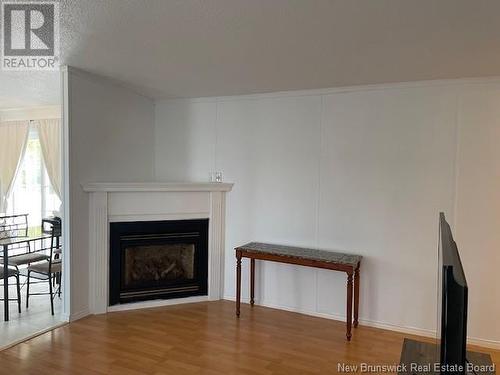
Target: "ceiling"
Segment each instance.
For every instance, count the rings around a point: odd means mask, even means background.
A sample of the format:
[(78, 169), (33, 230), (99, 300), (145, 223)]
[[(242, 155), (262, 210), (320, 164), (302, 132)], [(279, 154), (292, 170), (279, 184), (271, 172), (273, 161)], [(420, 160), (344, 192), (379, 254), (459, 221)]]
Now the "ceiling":
[(6, 109), (13, 109), (31, 107), (55, 105), (60, 104), (61, 100), (60, 95), (60, 72), (19, 72), (11, 71), (9, 72), (0, 70), (0, 111)]
[(214, 96), (406, 81), (500, 75), (500, 1), (493, 0), (217, 0), (62, 0), (62, 40), (65, 63), (128, 83), (145, 95), (156, 98)]
[[(500, 1), (494, 0), (196, 0), (61, 0), (61, 42), (62, 62), (101, 75), (115, 79), (152, 98), (219, 96), (289, 90), (450, 78), (500, 76)], [(42, 100), (47, 97), (41, 87), (59, 87), (47, 77), (20, 74), (23, 84), (30, 85), (33, 95)], [(0, 104), (6, 90), (2, 87), (0, 93)], [(0, 76), (3, 87), (5, 71)]]

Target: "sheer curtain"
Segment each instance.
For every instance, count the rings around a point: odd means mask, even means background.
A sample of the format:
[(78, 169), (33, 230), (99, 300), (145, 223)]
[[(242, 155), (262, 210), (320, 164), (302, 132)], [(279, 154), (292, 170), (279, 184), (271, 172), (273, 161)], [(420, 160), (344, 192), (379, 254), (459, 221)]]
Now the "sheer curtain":
[(44, 120), (37, 120), (34, 125), (37, 126), (42, 152), (47, 172), (53, 188), (58, 197), (61, 198), (61, 139), (60, 119), (48, 119)]
[(29, 121), (11, 121), (0, 123), (0, 212), (6, 212), (7, 198), (13, 185), (18, 168), (23, 155), (27, 140), (29, 127)]

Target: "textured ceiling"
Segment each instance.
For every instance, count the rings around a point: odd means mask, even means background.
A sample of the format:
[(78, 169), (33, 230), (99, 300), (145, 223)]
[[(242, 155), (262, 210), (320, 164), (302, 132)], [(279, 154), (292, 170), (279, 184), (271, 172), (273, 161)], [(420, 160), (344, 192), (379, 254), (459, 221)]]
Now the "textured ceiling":
[(60, 95), (60, 72), (8, 72), (0, 70), (0, 110), (4, 109), (23, 108), (28, 107), (43, 106), (60, 104), (61, 100)]
[[(145, 95), (155, 98), (217, 96), (289, 90), (435, 79), (490, 76), (500, 76), (500, 1), (494, 0), (170, 0), (61, 0), (61, 26), (62, 62), (120, 81)], [(20, 82), (31, 87), (32, 94), (42, 100), (51, 96), (41, 92), (40, 87), (57, 87), (58, 83), (39, 76), (37, 84), (29, 81), (36, 75), (20, 75)], [(6, 91), (0, 87), (0, 107)], [(0, 86), (4, 83), (6, 73), (0, 73)]]
[(435, 79), (500, 75), (500, 1), (494, 0), (205, 0), (62, 0), (62, 41), (65, 61), (69, 64), (128, 83), (144, 94), (155, 98), (213, 96), (365, 84)]

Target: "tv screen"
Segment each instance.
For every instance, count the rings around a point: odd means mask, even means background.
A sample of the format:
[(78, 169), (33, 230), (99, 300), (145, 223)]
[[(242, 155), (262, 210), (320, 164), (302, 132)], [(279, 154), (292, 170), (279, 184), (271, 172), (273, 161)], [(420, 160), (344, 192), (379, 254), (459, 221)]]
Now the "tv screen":
[(446, 220), (444, 213), (440, 213), (439, 235), (439, 295), (441, 300), (438, 305), (440, 308), (440, 323), (439, 327), (440, 349), (440, 370), (441, 374), (465, 374), (466, 370), (466, 341), (468, 288), (464, 272), (456, 243), (453, 238), (450, 226)]

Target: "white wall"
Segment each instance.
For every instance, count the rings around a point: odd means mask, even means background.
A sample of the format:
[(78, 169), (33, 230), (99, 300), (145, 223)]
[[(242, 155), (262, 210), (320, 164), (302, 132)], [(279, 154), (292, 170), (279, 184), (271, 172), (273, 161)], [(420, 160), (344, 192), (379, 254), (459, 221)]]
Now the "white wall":
[(136, 94), (101, 77), (97, 77), (70, 67), (65, 77), (68, 103), (66, 116), (69, 123), (69, 172), (71, 271), (71, 318), (75, 319), (88, 313), (89, 273), (89, 263), (88, 242), (89, 238), (88, 195), (82, 191), (82, 184), (88, 182), (120, 182), (149, 181), (153, 179), (154, 155), (153, 151), (154, 125), (154, 104), (152, 100)]
[[(166, 180), (207, 180), (211, 171), (223, 171), (225, 181), (235, 182), (234, 190), (228, 195), (227, 216), (225, 296), (234, 299), (234, 246), (253, 240), (341, 250), (363, 254), (360, 317), (365, 323), (430, 334), (436, 328), (437, 252), (437, 219), (439, 211), (444, 210), (452, 224), (456, 221), (460, 247), (471, 291), (470, 337), (500, 342), (500, 333), (495, 317), (500, 315), (500, 292), (493, 268), (500, 267), (498, 225), (500, 216), (498, 192), (499, 151), (492, 136), (498, 141), (500, 84), (489, 88), (461, 82), (428, 83), (376, 86), (346, 90), (326, 90), (218, 98), (162, 101), (156, 103), (156, 178)], [(261, 304), (341, 319), (345, 314), (345, 274), (269, 263), (258, 266), (257, 299)], [(485, 214), (494, 223), (479, 228)], [(248, 298), (248, 288), (245, 282), (242, 295)], [(483, 204), (476, 205), (476, 196), (482, 196)], [(249, 276), (244, 264), (244, 281)], [(460, 146), (457, 154), (457, 141), (460, 134)]]
[(457, 204), (456, 238), (459, 248), (465, 250), (461, 253), (469, 287), (469, 331), (476, 337), (500, 341), (500, 324), (497, 319), (500, 315), (500, 283), (499, 278), (500, 254), (500, 84), (495, 85), (482, 85), (469, 89), (461, 95), (458, 116), (460, 138), (459, 145)]

